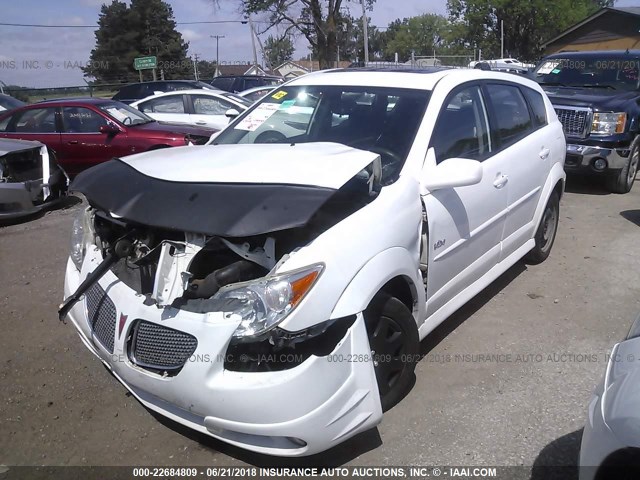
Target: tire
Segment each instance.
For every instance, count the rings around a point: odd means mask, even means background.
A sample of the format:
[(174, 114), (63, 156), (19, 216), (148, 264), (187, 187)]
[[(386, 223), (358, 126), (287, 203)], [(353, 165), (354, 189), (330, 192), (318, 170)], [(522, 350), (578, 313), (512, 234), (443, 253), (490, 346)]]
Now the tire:
[(419, 339), (415, 321), (411, 312), (400, 300), (384, 292), (380, 292), (372, 301), (365, 311), (364, 316), (371, 350), (374, 363), (374, 368), (383, 411), (387, 411), (399, 402), (407, 393), (414, 380), (414, 371), (418, 360), (419, 350)]
[(559, 216), (559, 196), (558, 192), (554, 191), (548, 201), (543, 212), (542, 218), (535, 235), (535, 246), (525, 257), (525, 262), (533, 265), (541, 263), (547, 259), (551, 251), (557, 232)]
[(632, 145), (628, 160), (624, 167), (617, 173), (611, 176), (607, 180), (607, 186), (608, 190), (614, 193), (623, 194), (628, 193), (632, 188), (638, 169), (638, 165), (640, 158), (640, 149), (639, 142), (637, 139)]

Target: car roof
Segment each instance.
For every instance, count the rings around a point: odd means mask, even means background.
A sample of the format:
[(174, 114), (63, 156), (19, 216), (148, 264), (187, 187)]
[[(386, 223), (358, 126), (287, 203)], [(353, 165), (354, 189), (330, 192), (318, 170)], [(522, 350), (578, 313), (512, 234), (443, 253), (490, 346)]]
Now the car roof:
[(182, 90), (168, 92), (164, 92), (153, 95), (151, 95), (131, 103), (131, 107), (132, 106), (138, 105), (144, 102), (152, 99), (176, 95), (192, 94), (199, 95), (204, 95), (216, 97), (221, 98), (232, 101), (235, 103), (239, 103), (237, 99), (234, 99), (233, 95), (228, 92), (216, 89), (217, 90), (201, 89), (186, 89)]
[(278, 88), (278, 86), (270, 85), (265, 85), (261, 86), (255, 87), (250, 88), (238, 93), (237, 95), (244, 96), (256, 92), (264, 90), (272, 90)]
[(282, 79), (284, 78), (279, 76), (273, 75), (257, 75), (253, 74), (247, 75), (241, 74), (243, 75), (226, 74), (228, 75), (220, 75), (213, 78), (213, 80), (217, 79), (218, 78), (255, 78), (276, 79)]
[(362, 86), (400, 88), (422, 90), (432, 90), (441, 79), (450, 76), (457, 78), (460, 82), (478, 80), (495, 80), (523, 84), (535, 84), (534, 89), (538, 88), (536, 83), (523, 77), (508, 73), (466, 68), (454, 68), (428, 67), (421, 69), (399, 68), (373, 68), (369, 67), (327, 70), (310, 73), (289, 82), (287, 86), (309, 85)]
[(119, 101), (106, 98), (88, 97), (85, 98), (81, 97), (72, 97), (70, 98), (62, 98), (43, 100), (30, 105), (28, 106), (36, 106), (34, 105), (42, 106), (44, 105), (57, 106), (69, 104), (70, 105), (95, 105), (110, 104)]
[(131, 83), (124, 85), (121, 86), (121, 88), (129, 87), (134, 86), (146, 84), (147, 85), (157, 84), (164, 83), (177, 83), (194, 84), (199, 82), (195, 80), (151, 80), (153, 81), (137, 82)]
[(555, 53), (550, 55), (544, 58), (563, 58), (575, 56), (595, 58), (618, 57), (628, 55), (632, 57), (636, 57), (640, 56), (640, 50), (605, 50), (601, 51), (564, 51)]

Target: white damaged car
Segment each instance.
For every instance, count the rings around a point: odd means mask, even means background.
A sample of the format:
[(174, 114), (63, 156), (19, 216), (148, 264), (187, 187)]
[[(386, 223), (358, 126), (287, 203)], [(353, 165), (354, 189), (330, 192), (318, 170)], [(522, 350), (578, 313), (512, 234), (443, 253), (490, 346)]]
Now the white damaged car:
[(274, 455), (301, 456), (320, 452), (380, 423), (383, 411), (398, 403), (411, 384), (421, 339), (523, 256), (536, 264), (546, 259), (554, 242), (564, 184), (565, 139), (553, 108), (537, 83), (507, 74), (475, 70), (387, 71), (347, 70), (312, 73), (277, 89), (233, 121), (209, 146), (181, 147), (114, 159), (79, 174), (70, 188), (83, 193), (90, 204), (74, 224), (60, 317), (71, 319), (83, 342), (145, 406), (194, 429), (248, 450)]

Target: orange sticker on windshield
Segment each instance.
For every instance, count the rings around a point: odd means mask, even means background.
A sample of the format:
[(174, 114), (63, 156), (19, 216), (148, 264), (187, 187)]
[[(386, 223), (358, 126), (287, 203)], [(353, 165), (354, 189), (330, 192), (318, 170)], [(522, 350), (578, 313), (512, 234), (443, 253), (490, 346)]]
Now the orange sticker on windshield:
[(287, 94), (287, 92), (283, 91), (279, 91), (272, 95), (272, 98), (279, 100), (286, 96)]

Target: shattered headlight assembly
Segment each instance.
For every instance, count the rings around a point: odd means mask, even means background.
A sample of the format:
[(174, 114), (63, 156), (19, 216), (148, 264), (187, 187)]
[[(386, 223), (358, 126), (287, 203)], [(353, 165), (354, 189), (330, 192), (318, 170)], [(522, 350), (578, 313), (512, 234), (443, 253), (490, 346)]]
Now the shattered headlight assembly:
[(615, 113), (610, 113), (594, 112), (591, 131), (592, 134), (607, 135), (623, 133), (624, 134), (627, 114), (623, 112)]
[(262, 334), (282, 322), (296, 307), (311, 289), (324, 269), (324, 265), (319, 264), (249, 282), (231, 285), (220, 290), (213, 298), (220, 299), (235, 299), (240, 306), (231, 313), (239, 315), (242, 319), (233, 336), (239, 338), (254, 336)]
[(78, 270), (80, 270), (85, 256), (88, 239), (92, 230), (90, 222), (92, 216), (88, 208), (80, 211), (74, 219), (71, 232), (70, 247), (70, 257)]

